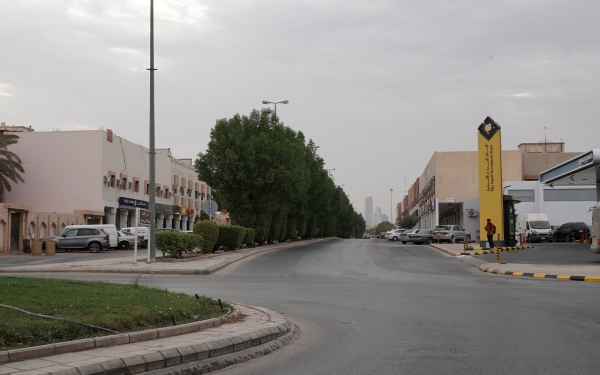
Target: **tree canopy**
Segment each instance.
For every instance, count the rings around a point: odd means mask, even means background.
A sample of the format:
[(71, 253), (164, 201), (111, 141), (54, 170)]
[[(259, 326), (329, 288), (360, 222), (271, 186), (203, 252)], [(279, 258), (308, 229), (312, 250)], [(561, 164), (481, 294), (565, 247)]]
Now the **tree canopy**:
[(11, 191), (11, 181), (16, 184), (24, 181), (21, 175), (24, 171), (21, 160), (16, 154), (8, 150), (8, 146), (17, 143), (19, 138), (17, 135), (9, 134), (0, 134), (0, 203), (3, 203), (4, 191)]
[(254, 110), (248, 116), (236, 114), (231, 119), (218, 119), (211, 133), (207, 151), (198, 155), (195, 165), (200, 180), (205, 181), (218, 192), (217, 198), (220, 205), (231, 213), (232, 223), (256, 230), (256, 241), (261, 242), (334, 235), (343, 237), (360, 236), (364, 232), (365, 222), (361, 215), (356, 213), (343, 189), (335, 186), (324, 167), (324, 161), (316, 153), (317, 147), (312, 140), (306, 141), (304, 134), (285, 126), (270, 109)]

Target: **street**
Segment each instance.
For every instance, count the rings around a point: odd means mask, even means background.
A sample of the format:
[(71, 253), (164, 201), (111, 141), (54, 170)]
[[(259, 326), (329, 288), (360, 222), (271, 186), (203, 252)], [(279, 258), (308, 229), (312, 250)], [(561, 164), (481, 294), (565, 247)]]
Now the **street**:
[[(404, 245), (383, 240), (338, 240), (268, 252), (246, 259), (210, 276), (167, 276), (111, 274), (65, 274), (40, 276), (110, 281), (154, 286), (191, 294), (199, 294), (264, 307), (281, 313), (300, 328), (301, 334), (298, 340), (272, 354), (223, 370), (222, 374), (562, 374), (591, 374), (600, 372), (597, 356), (600, 347), (599, 284), (493, 275), (481, 272), (470, 263), (424, 245)], [(543, 244), (540, 250), (555, 244)]]

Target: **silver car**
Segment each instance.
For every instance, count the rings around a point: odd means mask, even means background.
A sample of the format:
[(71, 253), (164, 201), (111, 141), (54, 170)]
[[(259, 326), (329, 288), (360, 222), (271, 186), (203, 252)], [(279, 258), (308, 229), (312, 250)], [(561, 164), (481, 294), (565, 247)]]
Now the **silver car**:
[(466, 237), (468, 243), (472, 236), (465, 229), (458, 225), (439, 225), (434, 228), (433, 233), (433, 238), (434, 242), (439, 241), (440, 242), (444, 242), (446, 241), (450, 243), (463, 241)]
[(403, 243), (401, 244), (405, 244), (410, 241), (409, 237), (413, 234), (417, 233), (421, 230), (419, 229), (410, 229), (400, 234), (399, 240)]
[[(135, 244), (136, 236), (131, 233), (126, 233), (122, 231), (117, 231), (118, 239), (118, 246), (116, 246), (120, 249), (128, 249), (133, 248)], [(138, 244), (138, 249), (144, 243), (144, 239), (142, 235), (141, 234), (138, 238), (137, 242)]]
[(42, 248), (45, 249), (46, 241), (54, 241), (56, 244), (56, 249), (72, 250), (75, 249), (87, 249), (93, 253), (97, 253), (101, 250), (106, 251), (110, 246), (109, 238), (108, 234), (101, 229), (91, 228), (87, 226), (78, 228), (77, 226), (70, 226), (56, 236), (51, 236), (42, 238)]

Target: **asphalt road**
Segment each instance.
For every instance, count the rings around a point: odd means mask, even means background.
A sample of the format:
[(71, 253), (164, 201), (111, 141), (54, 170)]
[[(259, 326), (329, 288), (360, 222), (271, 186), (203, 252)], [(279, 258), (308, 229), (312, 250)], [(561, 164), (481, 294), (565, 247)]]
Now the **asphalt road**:
[(265, 307), (282, 313), (301, 328), (301, 336), (297, 341), (270, 355), (221, 371), (221, 374), (524, 374), (600, 374), (598, 355), (600, 348), (600, 284), (502, 276), (481, 272), (467, 262), (426, 246), (406, 245), (375, 239), (369, 240), (336, 240), (318, 244), (263, 253), (210, 276), (150, 276), (78, 274), (53, 276), (83, 279), (111, 280), (115, 282), (132, 282), (139, 277), (139, 283), (191, 294), (195, 293)]

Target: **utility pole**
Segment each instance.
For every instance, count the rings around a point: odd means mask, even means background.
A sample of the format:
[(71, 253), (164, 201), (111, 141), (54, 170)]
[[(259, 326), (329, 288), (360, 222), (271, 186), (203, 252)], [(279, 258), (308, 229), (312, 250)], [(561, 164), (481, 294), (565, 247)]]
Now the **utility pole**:
[(153, 0), (150, 0), (150, 68), (148, 69), (150, 72), (150, 118), (149, 153), (149, 208), (151, 215), (150, 231), (149, 235), (148, 252), (148, 263), (152, 263), (156, 262), (156, 223), (155, 200), (156, 195), (155, 156), (155, 135), (154, 80), (154, 71), (156, 70), (154, 67), (154, 33), (153, 10)]

